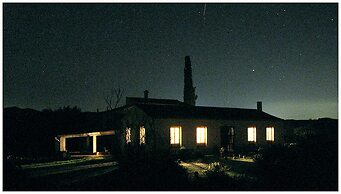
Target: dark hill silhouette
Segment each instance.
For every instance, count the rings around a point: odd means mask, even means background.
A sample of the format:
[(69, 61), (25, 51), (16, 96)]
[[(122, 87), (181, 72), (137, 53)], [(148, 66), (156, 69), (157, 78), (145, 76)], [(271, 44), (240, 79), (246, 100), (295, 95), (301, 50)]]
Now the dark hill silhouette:
[(295, 120), (291, 119), (289, 120), (285, 120), (284, 125), (285, 131), (285, 136), (286, 142), (296, 142), (298, 136), (315, 135), (320, 135), (321, 137), (329, 139), (331, 141), (337, 141), (338, 133), (338, 121), (337, 119), (325, 118), (318, 118), (320, 119), (308, 120)]

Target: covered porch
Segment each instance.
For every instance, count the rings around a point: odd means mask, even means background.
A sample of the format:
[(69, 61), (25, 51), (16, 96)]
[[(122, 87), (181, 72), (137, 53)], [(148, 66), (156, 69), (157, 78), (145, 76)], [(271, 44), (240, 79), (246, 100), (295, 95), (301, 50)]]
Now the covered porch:
[(97, 155), (108, 154), (112, 154), (115, 139), (114, 136), (116, 134), (115, 130), (109, 130), (107, 131), (87, 132), (83, 133), (69, 134), (58, 135), (55, 139), (56, 145), (56, 150), (62, 152), (67, 152), (71, 154), (92, 154)]

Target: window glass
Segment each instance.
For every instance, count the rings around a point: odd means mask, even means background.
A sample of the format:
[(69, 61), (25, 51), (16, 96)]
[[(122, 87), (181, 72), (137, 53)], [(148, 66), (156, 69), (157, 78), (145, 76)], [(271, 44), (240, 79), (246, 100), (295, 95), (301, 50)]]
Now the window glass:
[(202, 144), (207, 145), (207, 127), (197, 127), (196, 130), (197, 144)]
[(171, 127), (170, 130), (170, 143), (173, 145), (180, 145), (181, 143), (181, 127), (177, 126), (178, 127)]
[(126, 128), (126, 142), (127, 144), (131, 142), (131, 128)]
[(251, 142), (256, 142), (256, 127), (248, 127), (248, 141)]
[(266, 130), (266, 140), (269, 141), (274, 141), (274, 127), (267, 127)]
[(142, 125), (142, 127), (140, 127), (140, 144), (145, 144), (145, 132), (146, 134), (145, 129)]

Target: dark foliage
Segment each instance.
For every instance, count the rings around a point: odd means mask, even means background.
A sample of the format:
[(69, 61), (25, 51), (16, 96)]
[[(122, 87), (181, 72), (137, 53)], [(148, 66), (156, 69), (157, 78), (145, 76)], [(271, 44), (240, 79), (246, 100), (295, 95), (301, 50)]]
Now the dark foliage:
[(160, 153), (161, 154), (139, 154), (136, 156), (131, 156), (125, 157), (119, 162), (120, 166), (119, 170), (125, 183), (127, 183), (123, 185), (129, 190), (131, 189), (136, 190), (184, 190), (188, 184), (187, 183), (187, 177), (186, 170), (173, 160), (165, 153), (164, 154)]
[(337, 190), (338, 186), (338, 159), (337, 140), (327, 139), (325, 135), (320, 134), (318, 135), (310, 135), (304, 138), (302, 138), (298, 141), (296, 146), (291, 146), (273, 145), (262, 149), (256, 157), (256, 163), (258, 167), (259, 174), (263, 181), (262, 189), (267, 190), (300, 190), (304, 191), (311, 190)]
[(45, 121), (47, 116), (43, 113), (35, 110), (29, 109), (20, 109), (15, 107), (13, 108), (9, 108), (4, 110), (4, 156), (28, 156), (32, 158), (36, 158), (42, 156), (47, 157), (54, 153), (53, 131), (48, 129), (48, 125)]
[(61, 107), (55, 110), (49, 109), (49, 108), (41, 110), (43, 111), (41, 112), (48, 113), (54, 112), (61, 113), (80, 113), (81, 111), (81, 109), (79, 107), (75, 106), (71, 108), (70, 106), (64, 106), (63, 108)]
[(204, 187), (203, 190), (233, 190), (234, 187), (235, 189), (235, 184), (234, 186), (235, 181), (229, 176), (225, 173), (226, 171), (223, 166), (219, 163), (212, 165), (211, 169), (206, 172), (207, 177), (204, 182), (206, 182)]
[(26, 180), (26, 173), (23, 172), (18, 166), (14, 160), (9, 157), (10, 158), (4, 158), (3, 161), (3, 179), (4, 191), (13, 191), (22, 190), (25, 186), (24, 187)]
[(197, 98), (197, 95), (195, 95), (195, 87), (193, 87), (192, 75), (192, 71), (190, 58), (191, 57), (187, 56), (185, 58), (184, 78), (184, 103), (194, 106)]
[(90, 180), (80, 185), (74, 185), (67, 189), (72, 190), (86, 190), (109, 191), (171, 191), (188, 190), (189, 186), (186, 170), (183, 168), (176, 162), (169, 157), (167, 153), (160, 153), (156, 155), (152, 154), (147, 154), (143, 152), (135, 152), (128, 155), (126, 155), (120, 158), (118, 170), (106, 175), (100, 177), (100, 179)]

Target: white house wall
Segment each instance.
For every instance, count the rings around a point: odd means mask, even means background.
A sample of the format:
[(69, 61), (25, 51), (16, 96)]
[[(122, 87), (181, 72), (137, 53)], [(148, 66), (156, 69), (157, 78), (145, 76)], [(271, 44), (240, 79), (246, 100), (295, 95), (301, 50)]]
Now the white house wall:
[(235, 131), (235, 146), (240, 146), (245, 145), (249, 143), (247, 139), (247, 128), (252, 126), (256, 126), (256, 144), (262, 145), (267, 143), (266, 140), (266, 127), (274, 127), (275, 143), (283, 143), (283, 123), (280, 121), (233, 121), (219, 120), (197, 119), (157, 119), (158, 126), (161, 136), (165, 138), (164, 141), (169, 141), (170, 137), (169, 133), (170, 127), (175, 126), (181, 126), (182, 130), (182, 146), (183, 146), (189, 149), (197, 149), (196, 138), (196, 127), (204, 126), (207, 127), (207, 149), (219, 148), (221, 144), (220, 130), (222, 126), (230, 126), (234, 127)]
[[(274, 143), (283, 143), (283, 121), (279, 120), (275, 121), (263, 121), (223, 120), (201, 119), (177, 119), (171, 118), (155, 119), (148, 116), (140, 109), (136, 107), (131, 107), (125, 112), (127, 113), (122, 122), (122, 127), (121, 144), (124, 148), (125, 143), (125, 129), (130, 126), (131, 130), (131, 145), (135, 146), (139, 145), (139, 127), (144, 126), (146, 130), (146, 147), (154, 146), (156, 145), (158, 149), (170, 149), (170, 127), (175, 126), (181, 126), (182, 130), (182, 146), (183, 146), (189, 149), (197, 149), (196, 138), (196, 127), (204, 126), (207, 127), (207, 148), (208, 150), (220, 148), (221, 144), (220, 130), (222, 126), (232, 126), (235, 130), (235, 148), (249, 144), (247, 136), (247, 128), (254, 126), (256, 127), (256, 144), (258, 145), (267, 144), (266, 139), (266, 127), (274, 127)], [(154, 132), (157, 134), (152, 134)]]

